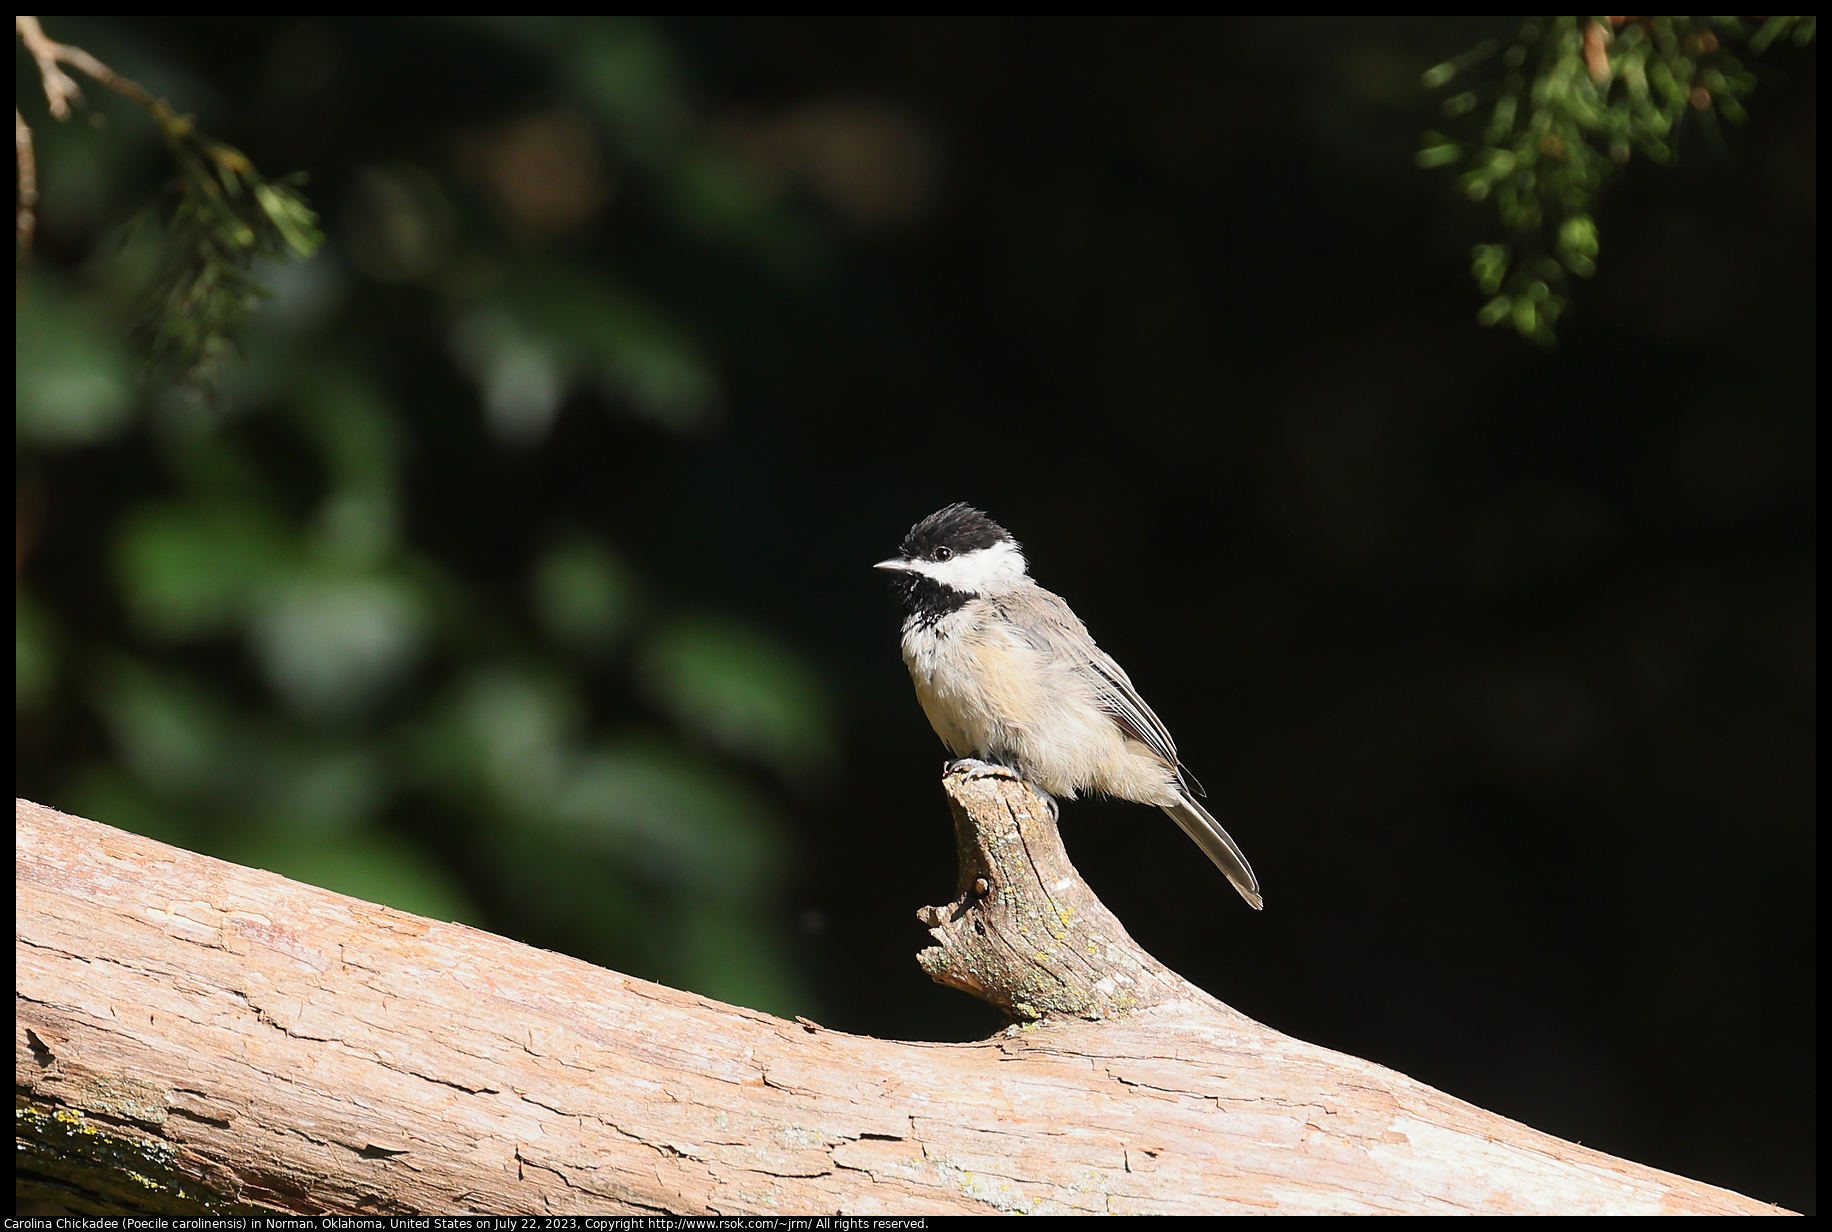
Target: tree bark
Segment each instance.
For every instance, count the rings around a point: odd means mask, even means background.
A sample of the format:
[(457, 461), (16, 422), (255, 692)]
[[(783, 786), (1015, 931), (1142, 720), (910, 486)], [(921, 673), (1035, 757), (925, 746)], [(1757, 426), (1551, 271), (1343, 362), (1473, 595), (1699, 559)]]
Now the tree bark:
[(1118, 1018), (1173, 1001), (1192, 1000), (1232, 1013), (1141, 949), (1070, 864), (1051, 809), (1008, 768), (965, 759), (950, 766), (943, 776), (956, 831), (959, 872), (957, 900), (945, 907), (926, 907), (917, 913), (939, 944), (918, 954), (918, 963), (934, 980), (987, 1000), (1018, 1022), (1065, 1016), (1096, 1021)]
[[(1033, 978), (1010, 985), (961, 946), (925, 962), (948, 977), (976, 969), (1044, 1021), (974, 1044), (901, 1043), (854, 1036), (713, 1002), (460, 926), (421, 918), (183, 851), (24, 801), (17, 802), (16, 1058), (19, 1194), (89, 1212), (189, 1214), (229, 1210), (321, 1214), (1341, 1213), (1345, 1212), (1760, 1213), (1777, 1208), (1540, 1134), (1372, 1064), (1294, 1040), (1251, 1021), (1150, 963), (1107, 915), (1093, 924), (1117, 957), (1073, 951), (1082, 914), (1023, 917), (999, 935), (1031, 947), (1006, 962), (1069, 971), (1055, 986), (1094, 990), (1078, 999)], [(1043, 808), (1021, 783), (956, 774), (947, 781), (956, 806), (996, 827)], [(1024, 879), (1010, 862), (975, 865), (963, 853), (963, 888), (1001, 912), (1017, 908)], [(1012, 859), (1054, 837), (1054, 825), (1026, 830)], [(931, 908), (938, 935), (974, 913)]]

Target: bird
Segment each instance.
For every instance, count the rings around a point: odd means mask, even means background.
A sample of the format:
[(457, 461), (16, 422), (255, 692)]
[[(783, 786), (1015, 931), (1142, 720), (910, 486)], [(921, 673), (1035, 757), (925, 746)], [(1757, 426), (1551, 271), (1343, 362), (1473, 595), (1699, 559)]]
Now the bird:
[(904, 611), (900, 647), (921, 707), (940, 739), (957, 758), (973, 758), (1008, 768), (1044, 795), (1054, 816), (1057, 801), (1091, 793), (1159, 807), (1198, 845), (1255, 911), (1264, 907), (1257, 879), (1235, 841), (1195, 798), (1207, 793), (1183, 767), (1170, 734), (1117, 662), (1100, 648), (1065, 600), (1035, 583), (1021, 545), (1003, 526), (970, 504), (955, 502), (914, 524), (896, 555), (873, 566), (893, 574)]

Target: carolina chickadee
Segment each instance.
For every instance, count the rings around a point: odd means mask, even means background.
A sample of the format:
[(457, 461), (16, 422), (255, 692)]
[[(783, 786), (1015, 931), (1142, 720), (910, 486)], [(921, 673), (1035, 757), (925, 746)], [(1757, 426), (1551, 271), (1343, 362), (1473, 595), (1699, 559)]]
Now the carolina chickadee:
[(957, 502), (915, 524), (897, 556), (874, 567), (895, 572), (906, 613), (900, 645), (921, 705), (939, 737), (958, 758), (971, 756), (1007, 766), (1045, 794), (1072, 799), (1085, 790), (1160, 807), (1198, 844), (1254, 909), (1263, 907), (1256, 878), (1233, 840), (1195, 799), (1203, 790), (1179, 765), (1173, 740), (1119, 665), (1100, 649), (1064, 600), (1033, 582), (1018, 541), (986, 514)]

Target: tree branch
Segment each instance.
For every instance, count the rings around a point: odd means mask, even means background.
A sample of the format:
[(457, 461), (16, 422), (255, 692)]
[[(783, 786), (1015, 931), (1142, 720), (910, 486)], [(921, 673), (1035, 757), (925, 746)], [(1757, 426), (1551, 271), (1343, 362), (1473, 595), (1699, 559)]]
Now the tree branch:
[[(16, 803), (16, 1075), (19, 1194), (85, 1211), (184, 1214), (229, 1210), (306, 1213), (919, 1213), (1764, 1212), (1774, 1207), (1545, 1136), (1371, 1064), (1285, 1037), (1150, 969), (1139, 985), (1168, 994), (1130, 1016), (1102, 1022), (1061, 1018), (969, 1045), (902, 1043), (853, 1036), (713, 1002), (453, 924), (423, 919), (201, 856), (23, 801)], [(1013, 815), (1041, 809), (1021, 783), (949, 777), (956, 803), (988, 791)], [(994, 903), (1011, 883), (988, 881)]]
[(968, 761), (955, 763), (943, 777), (955, 825), (959, 863), (958, 898), (947, 907), (926, 907), (917, 913), (939, 944), (918, 954), (918, 963), (935, 981), (979, 996), (1021, 1022), (1059, 1016), (1103, 1021), (1179, 1000), (1230, 1014), (1234, 1013), (1141, 949), (1071, 865), (1050, 809), (1019, 778), (1003, 767)]
[(164, 127), (178, 118), (166, 104), (137, 83), (118, 74), (81, 48), (56, 42), (44, 33), (36, 16), (16, 16), (16, 33), (33, 57), (39, 70), (51, 114), (60, 120), (68, 117), (71, 102), (81, 98), (80, 86), (59, 67), (60, 62), (70, 64), (95, 80), (146, 108)]
[[(16, 35), (35, 61), (52, 117), (62, 120), (70, 116), (72, 103), (83, 98), (78, 82), (63, 71), (59, 64), (68, 64), (147, 109), (170, 139), (176, 126), (187, 129), (189, 124), (137, 83), (114, 72), (83, 49), (57, 42), (45, 34), (36, 16), (16, 15)], [(16, 167), (19, 183), (16, 201), (16, 251), (22, 259), (29, 259), (35, 231), (37, 195), (34, 148), (30, 129), (16, 106)]]

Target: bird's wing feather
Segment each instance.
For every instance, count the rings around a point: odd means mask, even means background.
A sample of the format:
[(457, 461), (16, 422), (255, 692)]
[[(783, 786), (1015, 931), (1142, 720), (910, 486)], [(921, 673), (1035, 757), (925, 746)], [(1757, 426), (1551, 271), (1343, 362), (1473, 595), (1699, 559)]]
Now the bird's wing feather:
[[(1011, 602), (1024, 602), (1032, 606), (1037, 619), (1012, 622), (1037, 649), (1070, 657), (1088, 669), (1100, 704), (1123, 732), (1146, 745), (1173, 767), (1179, 767), (1174, 741), (1165, 726), (1141, 697), (1124, 669), (1096, 644), (1083, 623), (1060, 597), (1040, 588), (1029, 588), (1020, 596), (1013, 596)], [(1203, 794), (1198, 784), (1196, 794)]]

